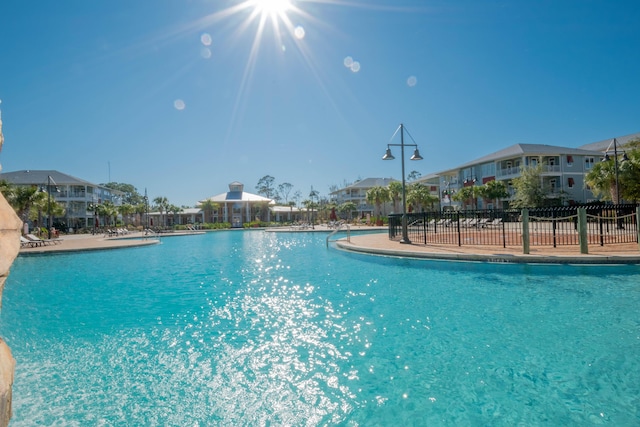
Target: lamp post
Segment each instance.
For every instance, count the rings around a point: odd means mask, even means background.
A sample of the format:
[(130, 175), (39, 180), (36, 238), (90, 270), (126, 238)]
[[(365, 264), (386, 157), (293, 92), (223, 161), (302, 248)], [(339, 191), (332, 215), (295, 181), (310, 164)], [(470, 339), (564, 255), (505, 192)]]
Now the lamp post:
[[(613, 146), (614, 156), (615, 182), (616, 190), (616, 194), (615, 205), (620, 205), (620, 192), (619, 171), (619, 167), (617, 145), (617, 141), (615, 137), (612, 142), (609, 146), (606, 152), (603, 161), (610, 161), (610, 157), (608, 153), (610, 150), (612, 144)], [(622, 220), (618, 218), (618, 224), (617, 228), (623, 229)], [(623, 155), (622, 161), (629, 160), (625, 151)], [(617, 216), (619, 217), (619, 211)], [(612, 196), (613, 199), (613, 193)]]
[[(609, 161), (610, 157), (608, 153), (610, 151), (611, 145), (613, 145), (614, 157), (615, 178), (616, 192), (616, 197), (615, 204), (620, 204), (620, 197), (619, 174), (619, 165), (618, 160), (617, 141), (615, 137), (612, 142), (609, 146), (606, 152), (603, 161)], [(628, 158), (625, 151), (623, 155), (622, 161), (628, 160)]]
[(56, 192), (59, 192), (57, 185), (53, 179), (49, 174), (47, 178), (47, 179), (48, 207), (48, 239), (52, 239), (52, 212), (51, 195), (51, 191), (52, 181), (56, 188)]
[(145, 218), (146, 216), (145, 223), (145, 234), (146, 234), (149, 227), (149, 201), (147, 194), (147, 190), (145, 187), (145, 194), (144, 198), (145, 206)]
[(416, 144), (405, 144), (404, 139), (405, 128), (401, 123), (399, 127), (392, 137), (393, 140), (399, 129), (400, 133), (401, 139), (401, 144), (387, 144), (387, 149), (385, 155), (381, 158), (384, 160), (391, 160), (395, 159), (391, 152), (390, 146), (397, 146), (401, 147), (401, 160), (402, 182), (402, 237), (399, 243), (406, 244), (410, 244), (411, 242), (408, 236), (407, 214), (406, 203), (406, 193), (405, 170), (405, 159), (404, 150), (405, 146), (411, 146), (415, 147), (414, 153), (410, 159), (411, 160), (421, 160), (424, 158), (420, 155)]
[(97, 232), (98, 222), (98, 208), (96, 200), (96, 196), (95, 195), (92, 197), (92, 201), (88, 208), (93, 211), (93, 232), (94, 236)]

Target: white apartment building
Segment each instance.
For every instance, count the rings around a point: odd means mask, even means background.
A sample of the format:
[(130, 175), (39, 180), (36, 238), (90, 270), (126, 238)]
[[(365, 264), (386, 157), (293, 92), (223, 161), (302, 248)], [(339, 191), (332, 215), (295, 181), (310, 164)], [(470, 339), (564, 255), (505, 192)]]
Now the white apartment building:
[(89, 210), (90, 205), (109, 201), (118, 206), (122, 204), (122, 193), (75, 177), (55, 170), (23, 170), (12, 172), (0, 173), (0, 179), (17, 186), (35, 186), (51, 195), (52, 200), (64, 206), (66, 212), (63, 218), (53, 218), (53, 222), (60, 221), (75, 229), (94, 227), (95, 223), (94, 212)]

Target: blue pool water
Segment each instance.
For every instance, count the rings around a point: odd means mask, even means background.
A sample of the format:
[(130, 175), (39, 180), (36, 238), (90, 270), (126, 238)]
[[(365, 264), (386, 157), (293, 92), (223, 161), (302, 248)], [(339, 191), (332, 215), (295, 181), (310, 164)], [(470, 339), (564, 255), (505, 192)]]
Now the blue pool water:
[(49, 256), (19, 257), (5, 286), (0, 329), (17, 359), (12, 426), (54, 425), (163, 426), (255, 425), (436, 426), (593, 425), (640, 426), (640, 268), (636, 266), (542, 266), (400, 260), (352, 254), (325, 248), (325, 235), (246, 231), (167, 238), (151, 247)]

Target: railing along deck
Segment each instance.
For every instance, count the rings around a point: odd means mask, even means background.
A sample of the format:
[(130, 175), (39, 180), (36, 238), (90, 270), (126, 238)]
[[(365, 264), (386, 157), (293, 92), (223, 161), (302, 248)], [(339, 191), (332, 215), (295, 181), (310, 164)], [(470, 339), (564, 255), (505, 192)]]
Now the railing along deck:
[[(407, 213), (407, 229), (409, 238), (413, 243), (430, 244), (506, 246), (522, 246), (524, 230), (522, 216), (523, 210), (476, 210), (470, 211)], [(638, 242), (638, 205), (600, 205), (596, 206), (582, 206), (586, 211), (586, 236), (588, 243), (601, 245)], [(528, 209), (527, 235), (531, 246), (546, 246), (579, 245), (580, 241), (578, 229), (578, 207), (571, 207)], [(402, 235), (402, 215), (389, 215), (389, 239), (400, 240)]]

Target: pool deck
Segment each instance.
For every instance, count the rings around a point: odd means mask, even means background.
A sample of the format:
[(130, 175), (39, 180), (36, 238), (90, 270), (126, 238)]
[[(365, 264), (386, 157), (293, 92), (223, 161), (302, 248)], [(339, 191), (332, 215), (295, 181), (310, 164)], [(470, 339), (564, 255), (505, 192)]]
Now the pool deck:
[(57, 239), (57, 243), (33, 247), (28, 246), (20, 248), (20, 255), (74, 252), (83, 251), (102, 250), (146, 246), (159, 244), (162, 238), (180, 236), (199, 234), (204, 234), (204, 232), (177, 232), (147, 235), (141, 232), (134, 232), (123, 235), (110, 237), (100, 234), (81, 234), (65, 235)]
[(529, 254), (524, 254), (522, 247), (480, 246), (428, 245), (415, 243), (405, 244), (389, 240), (386, 233), (378, 234), (352, 234), (349, 241), (342, 239), (337, 241), (336, 245), (341, 249), (369, 254), (399, 257), (404, 257), (439, 260), (503, 263), (585, 264), (640, 264), (640, 249), (637, 243), (599, 246), (589, 246), (587, 254), (581, 254), (578, 246), (531, 246)]
[[(506, 263), (545, 263), (568, 264), (640, 264), (640, 246), (634, 243), (599, 246), (590, 245), (588, 254), (580, 254), (578, 246), (559, 246), (555, 248), (548, 246), (531, 246), (529, 254), (523, 254), (522, 247), (474, 246), (404, 244), (389, 240), (386, 227), (353, 226), (349, 241), (346, 240), (344, 231), (332, 237), (337, 247), (341, 249), (372, 255), (442, 260)], [(19, 251), (21, 255), (99, 250), (146, 246), (160, 243), (162, 238), (203, 234), (203, 232), (175, 232), (149, 236), (135, 232), (123, 236), (109, 237), (88, 234), (76, 235), (66, 235), (60, 238), (60, 244), (23, 248)], [(305, 233), (312, 232), (329, 234), (332, 230), (324, 226), (317, 226), (312, 229), (286, 227), (265, 229), (266, 232), (286, 232)], [(357, 232), (367, 231), (368, 235)]]

